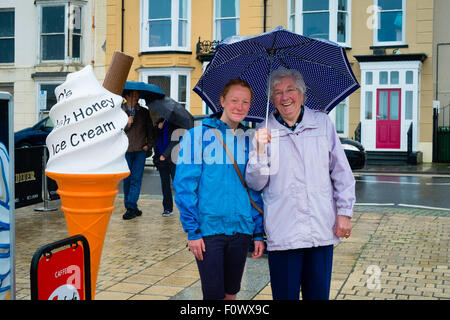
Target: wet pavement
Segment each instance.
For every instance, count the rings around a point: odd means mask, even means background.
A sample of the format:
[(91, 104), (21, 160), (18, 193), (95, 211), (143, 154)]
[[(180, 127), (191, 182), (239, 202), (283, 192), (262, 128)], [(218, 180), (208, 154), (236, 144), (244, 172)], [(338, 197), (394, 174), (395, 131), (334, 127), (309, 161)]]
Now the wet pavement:
[(392, 166), (386, 165), (366, 165), (364, 169), (356, 170), (355, 169), (354, 173), (360, 173), (387, 174), (410, 174), (439, 175), (450, 176), (450, 163), (421, 163), (423, 164), (413, 165)]
[[(338, 300), (363, 299), (450, 299), (450, 211), (366, 206), (355, 206), (352, 235), (335, 246), (330, 298)], [(128, 221), (121, 219), (124, 211), (121, 194), (116, 199), (106, 237), (98, 277), (96, 295), (96, 300), (165, 300), (174, 299), (197, 300), (202, 298), (200, 282), (196, 264), (193, 256), (186, 247), (186, 236), (182, 229), (177, 209), (170, 217), (161, 217), (162, 205), (160, 198), (149, 195), (142, 195), (139, 202), (143, 215)], [(33, 254), (41, 246), (68, 237), (63, 211), (39, 212), (33, 210), (37, 207), (42, 207), (42, 204), (16, 209), (16, 300), (30, 300), (30, 264)], [(260, 260), (248, 258), (238, 299), (272, 300), (266, 254)], [(424, 171), (434, 170), (435, 174), (450, 174), (450, 169), (422, 167)], [(60, 208), (60, 201), (51, 201), (50, 205)], [(365, 170), (371, 172), (370, 167)]]

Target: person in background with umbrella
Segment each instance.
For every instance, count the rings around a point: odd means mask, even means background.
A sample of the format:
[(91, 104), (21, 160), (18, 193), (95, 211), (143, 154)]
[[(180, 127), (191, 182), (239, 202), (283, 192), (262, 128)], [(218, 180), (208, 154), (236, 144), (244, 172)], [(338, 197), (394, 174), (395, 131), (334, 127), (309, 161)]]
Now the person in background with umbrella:
[[(179, 209), (181, 222), (188, 237), (189, 248), (196, 258), (202, 285), (203, 298), (217, 300), (221, 299), (234, 300), (240, 289), (240, 284), (250, 244), (253, 238), (255, 246), (253, 258), (259, 258), (264, 251), (262, 216), (252, 204), (262, 207), (262, 199), (260, 194), (244, 186), (241, 182), (236, 170), (243, 176), (248, 155), (249, 141), (245, 139), (244, 127), (240, 124), (247, 115), (252, 98), (252, 91), (249, 84), (239, 78), (228, 82), (223, 89), (220, 100), (224, 111), (203, 120), (202, 125), (190, 130), (182, 137), (174, 182), (175, 193), (175, 201)], [(233, 148), (233, 155), (229, 157), (222, 143)], [(230, 164), (231, 157), (235, 157), (236, 168)]]
[(327, 300), (329, 296), (333, 256), (333, 245), (339, 242), (341, 237), (349, 238), (351, 231), (351, 220), (355, 198), (355, 181), (338, 136), (332, 122), (326, 113), (312, 110), (304, 106), (306, 87), (299, 70), (280, 68), (272, 72), (270, 84), (271, 100), (276, 108), (267, 121), (260, 124), (255, 135), (255, 140), (246, 171), (246, 182), (250, 188), (263, 191), (264, 205), (264, 222), (267, 239), (267, 244), (272, 293), (274, 300), (298, 300), (301, 287), (302, 299)]
[(171, 180), (173, 181), (175, 174), (175, 165), (171, 158), (172, 149), (178, 144), (178, 141), (172, 141), (171, 137), (174, 131), (180, 127), (178, 127), (163, 118), (161, 118), (156, 121), (155, 132), (155, 140), (153, 162), (159, 172), (161, 181), (161, 185), (163, 196), (163, 211), (162, 216), (170, 216), (173, 212), (173, 202), (171, 186)]
[(153, 124), (147, 109), (142, 107), (138, 104), (139, 94), (138, 90), (124, 90), (124, 96), (126, 101), (122, 105), (122, 109), (128, 114), (128, 123), (124, 129), (129, 140), (128, 148), (125, 157), (129, 166), (130, 174), (127, 178), (123, 180), (124, 200), (126, 211), (123, 215), (123, 219), (129, 220), (141, 215), (142, 213), (138, 208), (138, 203), (147, 153), (152, 147), (154, 143), (154, 133)]

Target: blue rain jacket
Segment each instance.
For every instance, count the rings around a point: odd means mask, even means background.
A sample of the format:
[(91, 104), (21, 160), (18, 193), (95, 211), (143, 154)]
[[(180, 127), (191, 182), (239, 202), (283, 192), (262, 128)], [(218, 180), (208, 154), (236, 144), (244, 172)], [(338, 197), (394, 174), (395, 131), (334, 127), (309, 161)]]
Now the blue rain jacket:
[[(251, 204), (247, 192), (240, 181), (236, 171), (222, 144), (217, 138), (213, 130), (207, 126), (213, 127), (220, 131), (223, 139), (229, 149), (233, 154), (243, 177), (245, 177), (246, 164), (248, 160), (250, 137), (244, 133), (247, 128), (242, 126), (234, 133), (225, 123), (214, 116), (203, 120), (202, 125), (191, 129), (184, 135), (180, 143), (180, 149), (173, 186), (175, 190), (175, 201), (180, 212), (180, 218), (184, 231), (188, 233), (188, 240), (194, 240), (206, 236), (219, 234), (232, 235), (238, 233), (253, 235), (254, 240), (263, 240), (263, 217)], [(262, 197), (260, 192), (249, 189), (252, 199), (263, 209)]]

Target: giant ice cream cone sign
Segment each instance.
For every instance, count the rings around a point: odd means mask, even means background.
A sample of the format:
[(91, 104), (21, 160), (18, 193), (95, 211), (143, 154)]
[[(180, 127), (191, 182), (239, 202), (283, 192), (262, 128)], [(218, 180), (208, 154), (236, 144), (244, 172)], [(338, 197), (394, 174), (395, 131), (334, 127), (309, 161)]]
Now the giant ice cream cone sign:
[(114, 209), (114, 200), (118, 190), (118, 183), (130, 174), (125, 155), (128, 145), (128, 139), (123, 129), (129, 118), (121, 108), (122, 100), (121, 93), (131, 65), (130, 59), (126, 59), (115, 64), (114, 59), (107, 76), (111, 80), (111, 70), (117, 74), (117, 66), (120, 71), (117, 78), (122, 84), (112, 81), (115, 93), (109, 91), (98, 82), (90, 64), (80, 71), (69, 74), (65, 82), (54, 90), (58, 101), (52, 108), (49, 115), (55, 125), (46, 142), (50, 154), (46, 169), (46, 174), (57, 182), (61, 202), (70, 236), (78, 234), (84, 235), (89, 242), (91, 257), (91, 279), (92, 297), (94, 298), (98, 271), (104, 241), (112, 210)]

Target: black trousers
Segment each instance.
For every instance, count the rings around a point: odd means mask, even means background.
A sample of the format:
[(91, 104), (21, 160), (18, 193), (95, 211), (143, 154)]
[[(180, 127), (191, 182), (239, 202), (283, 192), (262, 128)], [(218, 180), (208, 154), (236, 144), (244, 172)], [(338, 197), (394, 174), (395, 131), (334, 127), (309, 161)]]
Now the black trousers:
[(175, 164), (170, 161), (166, 161), (157, 163), (157, 168), (159, 172), (161, 181), (161, 185), (163, 196), (163, 209), (172, 212), (173, 210), (173, 201), (171, 185), (171, 180), (173, 181), (175, 174), (175, 168), (176, 168)]

